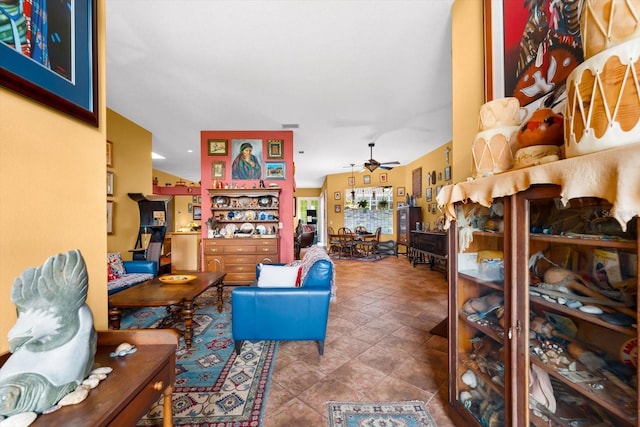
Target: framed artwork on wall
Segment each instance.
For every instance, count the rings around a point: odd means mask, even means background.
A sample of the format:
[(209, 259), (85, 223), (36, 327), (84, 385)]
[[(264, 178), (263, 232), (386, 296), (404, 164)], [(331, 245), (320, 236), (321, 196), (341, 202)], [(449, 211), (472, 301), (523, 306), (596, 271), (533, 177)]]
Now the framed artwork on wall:
[[(96, 0), (72, 2), (73, 8), (66, 2), (47, 2), (47, 13), (50, 19), (41, 21), (35, 15), (35, 5), (33, 19), (20, 8), (16, 16), (5, 21), (11, 42), (0, 43), (0, 85), (19, 93), (92, 125), (98, 127), (98, 118)], [(35, 37), (39, 34), (45, 41), (31, 45), (11, 30), (10, 22), (13, 25), (18, 18), (22, 18), (22, 22), (25, 26), (28, 18), (31, 31)], [(55, 44), (48, 39), (55, 35), (56, 39)], [(55, 15), (58, 19), (50, 18)]]
[(365, 184), (370, 184), (371, 180), (371, 176), (369, 175), (365, 175), (363, 178), (364, 185)]
[(451, 166), (447, 166), (444, 170), (444, 180), (447, 181), (451, 180)]
[(268, 139), (267, 142), (267, 158), (274, 159), (283, 159), (283, 145), (284, 141), (280, 139)]
[(194, 205), (193, 208), (193, 220), (200, 220), (202, 219), (201, 214), (201, 206)]
[(225, 176), (225, 161), (213, 161), (211, 168), (212, 166), (211, 174), (212, 178), (224, 178)]
[(388, 178), (387, 173), (381, 173), (380, 176), (380, 182), (382, 183), (386, 183)]
[(334, 200), (340, 200), (341, 198), (341, 193), (339, 192), (334, 192)]
[(405, 194), (405, 187), (398, 187), (397, 190), (397, 196), (404, 196)]
[(340, 213), (341, 211), (341, 205), (337, 204), (335, 205), (334, 206), (334, 212), (336, 213)]
[(285, 162), (265, 162), (265, 179), (270, 180), (277, 179), (282, 180), (286, 178), (285, 169)]
[(417, 197), (421, 197), (422, 191), (422, 168), (421, 167), (414, 169), (412, 172), (412, 188), (413, 196)]
[(106, 166), (109, 167), (113, 167), (113, 144), (111, 141), (107, 141), (106, 144)]
[(426, 201), (431, 201), (433, 196), (432, 193), (432, 187), (428, 187), (427, 189), (426, 187)]
[[(236, 180), (257, 180), (262, 179), (262, 164), (263, 154), (262, 139), (231, 139), (232, 160), (233, 159), (231, 166), (232, 174), (232, 179)], [(269, 179), (265, 172), (265, 179)]]
[(108, 170), (106, 178), (107, 196), (113, 196), (114, 194), (114, 173)]
[(113, 231), (113, 216), (114, 202), (112, 201), (107, 201), (107, 233), (112, 235)]
[(208, 156), (224, 156), (228, 155), (228, 140), (224, 139), (210, 139), (207, 141), (208, 145)]
[[(549, 2), (548, 8), (528, 6), (526, 2), (503, 0), (484, 0), (485, 83), (485, 98), (487, 102), (495, 99), (512, 96), (518, 98), (520, 105), (528, 111), (525, 120), (535, 110), (545, 105), (554, 106), (554, 100), (563, 99), (564, 83), (569, 73), (583, 61), (582, 44), (579, 25), (579, 6), (582, 2), (565, 0)], [(524, 31), (526, 26), (536, 27), (536, 31)], [(550, 23), (547, 16), (552, 16), (558, 21)], [(555, 93), (559, 87), (561, 92)], [(535, 80), (536, 85), (530, 84)]]

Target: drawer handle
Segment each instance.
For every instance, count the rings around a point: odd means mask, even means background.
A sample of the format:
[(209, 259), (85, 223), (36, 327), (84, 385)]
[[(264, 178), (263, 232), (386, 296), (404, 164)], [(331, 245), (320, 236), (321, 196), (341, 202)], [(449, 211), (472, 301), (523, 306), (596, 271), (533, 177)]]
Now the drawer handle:
[(153, 384), (153, 389), (157, 391), (161, 391), (165, 389), (164, 388), (163, 381), (158, 381)]

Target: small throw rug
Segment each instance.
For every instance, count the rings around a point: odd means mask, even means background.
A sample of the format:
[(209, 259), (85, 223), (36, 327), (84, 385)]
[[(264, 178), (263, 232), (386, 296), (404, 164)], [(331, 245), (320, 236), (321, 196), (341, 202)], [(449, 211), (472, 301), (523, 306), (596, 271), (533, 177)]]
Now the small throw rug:
[(437, 427), (433, 418), (427, 410), (424, 402), (420, 401), (376, 402), (338, 402), (333, 401), (327, 402), (328, 422), (328, 427)]
[[(231, 315), (230, 294), (225, 291), (223, 313), (217, 312), (215, 288), (207, 291), (195, 300), (195, 312), (193, 316), (193, 337), (192, 348), (186, 348), (181, 336), (176, 353), (176, 380), (172, 397), (173, 403), (173, 426), (210, 427), (239, 427), (260, 425), (263, 418), (268, 388), (277, 350), (277, 343), (273, 341), (244, 342), (240, 356), (236, 356), (231, 333)], [(129, 310), (123, 315), (121, 329), (172, 327), (183, 333), (184, 325), (179, 318), (168, 317), (166, 307)], [(137, 425), (162, 425), (162, 399), (160, 399)]]

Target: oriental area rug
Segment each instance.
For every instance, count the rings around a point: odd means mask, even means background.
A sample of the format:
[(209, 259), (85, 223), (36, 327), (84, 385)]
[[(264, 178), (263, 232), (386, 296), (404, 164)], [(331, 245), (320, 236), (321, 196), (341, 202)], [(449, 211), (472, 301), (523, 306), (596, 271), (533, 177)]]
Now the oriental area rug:
[(350, 427), (373, 426), (400, 427), (437, 427), (433, 418), (427, 410), (424, 402), (420, 401), (376, 402), (337, 402), (331, 401), (327, 403), (328, 427)]
[[(205, 292), (195, 300), (196, 309), (192, 319), (194, 332), (192, 348), (186, 348), (181, 337), (176, 353), (176, 381), (173, 394), (173, 426), (207, 427), (239, 427), (260, 425), (266, 405), (266, 398), (277, 351), (277, 343), (273, 341), (244, 342), (240, 356), (235, 353), (231, 332), (231, 313), (230, 294), (225, 294), (222, 314), (217, 312), (215, 288)], [(121, 329), (171, 327), (183, 331), (184, 326), (179, 319), (168, 317), (165, 307), (130, 310), (123, 313)], [(162, 425), (162, 398), (137, 425)]]

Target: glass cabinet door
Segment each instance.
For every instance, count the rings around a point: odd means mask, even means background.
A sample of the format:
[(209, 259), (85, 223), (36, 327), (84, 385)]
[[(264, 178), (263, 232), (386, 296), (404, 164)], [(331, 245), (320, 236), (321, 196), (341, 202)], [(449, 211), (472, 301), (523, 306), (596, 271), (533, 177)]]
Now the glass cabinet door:
[(505, 308), (505, 303), (510, 297), (509, 287), (504, 285), (509, 270), (503, 262), (508, 253), (505, 241), (511, 231), (503, 229), (509, 220), (509, 206), (502, 200), (497, 200), (490, 209), (472, 204), (458, 204), (457, 209), (457, 222), (450, 232), (449, 248), (459, 248), (450, 255), (450, 273), (454, 279), (450, 291), (450, 317), (453, 321), (453, 335), (450, 339), (450, 353), (455, 355), (452, 362), (451, 399), (469, 425), (503, 425), (510, 416), (510, 407), (505, 404), (510, 387), (506, 377), (510, 358), (510, 346), (506, 326), (511, 323), (511, 315)]
[(571, 199), (565, 206), (559, 198), (559, 186), (540, 186), (515, 195), (515, 221), (524, 225), (526, 229), (516, 235), (516, 247), (522, 248), (516, 262), (516, 269), (521, 283), (522, 301), (517, 320), (529, 334), (521, 334), (518, 369), (523, 371), (520, 388), (528, 391), (527, 408), (523, 408), (528, 417), (521, 425), (613, 426), (638, 425), (637, 394), (637, 265), (638, 251), (636, 218), (626, 225), (626, 231), (610, 215), (611, 206), (606, 200), (595, 198)]

